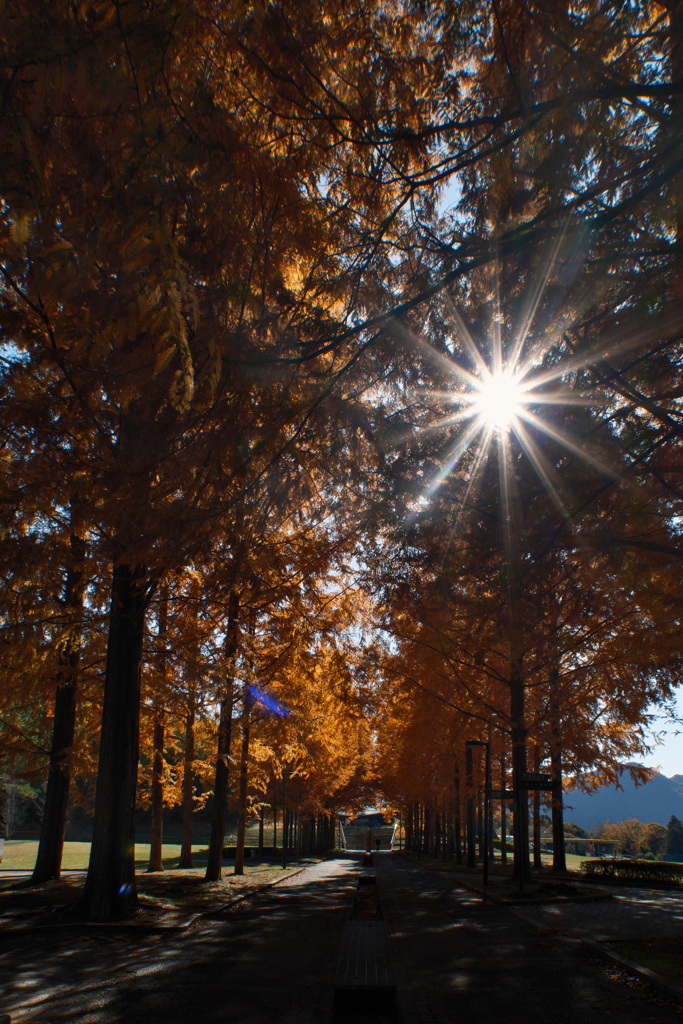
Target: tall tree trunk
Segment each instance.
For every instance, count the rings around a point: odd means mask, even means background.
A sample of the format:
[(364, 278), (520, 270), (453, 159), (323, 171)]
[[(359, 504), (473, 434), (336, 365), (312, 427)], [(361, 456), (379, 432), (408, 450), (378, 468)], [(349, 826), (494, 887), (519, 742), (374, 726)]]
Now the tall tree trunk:
[(77, 669), (79, 657), (78, 649), (60, 653), (60, 670), (66, 680), (71, 675), (71, 680), (58, 685), (55, 697), (53, 731), (48, 778), (37, 858), (32, 877), (32, 884), (39, 884), (60, 877), (71, 776), (71, 761), (74, 741), (77, 705)]
[(164, 745), (165, 731), (162, 709), (156, 709), (153, 731), (153, 754), (151, 799), (150, 852), (147, 872), (163, 871), (162, 853), (163, 835), (163, 795)]
[(283, 861), (283, 868), (286, 864), (288, 849), (288, 836), (289, 812), (285, 801), (283, 804), (282, 825), (282, 839)]
[(462, 864), (463, 860), (462, 831), (461, 793), (460, 776), (460, 766), (456, 761), (454, 776), (455, 802), (455, 819), (454, 823), (455, 835), (455, 860), (457, 864)]
[(431, 833), (432, 829), (431, 808), (429, 804), (425, 803), (423, 810), (423, 852), (429, 855), (431, 851)]
[(224, 842), (228, 795), (229, 763), (234, 695), (234, 686), (235, 664), (237, 652), (237, 623), (239, 608), (238, 595), (234, 591), (230, 593), (226, 649), (226, 675), (224, 693), (220, 708), (217, 752), (215, 770), (214, 799), (210, 838), (205, 881), (219, 881), (222, 876), (222, 858)]
[(191, 651), (186, 668), (187, 674), (187, 697), (183, 757), (181, 849), (179, 864), (180, 868), (189, 869), (193, 868), (192, 850), (194, 811), (194, 781), (195, 731), (198, 652), (196, 645)]
[(551, 794), (553, 849), (553, 869), (557, 871), (566, 871), (566, 859), (564, 835), (563, 796), (562, 761), (562, 744), (560, 722), (559, 697), (558, 689), (559, 683), (559, 670), (554, 668), (551, 679), (551, 741), (550, 745), (551, 759), (551, 778), (552, 790)]
[[(533, 794), (533, 867), (537, 870), (542, 868), (540, 821), (540, 793), (537, 789)], [(534, 768), (535, 772), (539, 772), (540, 768), (540, 749), (536, 746), (534, 760)]]
[[(501, 802), (501, 863), (507, 864), (507, 802), (503, 799)], [(500, 764), (501, 770), (501, 789), (504, 793), (507, 787), (506, 760), (504, 751), (502, 751)]]
[(140, 680), (145, 612), (149, 597), (146, 587), (146, 575), (138, 566), (114, 565), (100, 746), (92, 843), (89, 867), (80, 904), (88, 910), (91, 920), (110, 920), (129, 914), (137, 904), (134, 855), (135, 833), (135, 811), (139, 746)]
[(451, 787), (451, 794), (447, 809), (447, 819), (446, 852), (447, 860), (454, 862), (456, 845), (455, 838), (455, 802), (454, 798), (453, 787)]
[(147, 872), (162, 871), (163, 817), (164, 790), (163, 781), (164, 769), (165, 711), (164, 705), (165, 697), (166, 654), (168, 614), (168, 588), (164, 587), (160, 602), (158, 625), (158, 644), (157, 665), (159, 678), (160, 692), (154, 700), (153, 753), (151, 795), (150, 851)]
[[(37, 857), (31, 883), (38, 884), (60, 877), (72, 767), (72, 760), (76, 723), (81, 629), (84, 595), (84, 574), (85, 542), (73, 531), (69, 539), (70, 563), (67, 569), (64, 597), (64, 603), (67, 613), (72, 613), (75, 620), (72, 635), (59, 650), (56, 685), (53, 730), (46, 792)], [(73, 530), (79, 529), (72, 503), (71, 520)]]
[(562, 754), (559, 748), (551, 755), (552, 787), (552, 824), (553, 846), (553, 870), (558, 871), (566, 871), (566, 860), (564, 834), (563, 792), (562, 771)]
[(242, 735), (242, 744), (241, 751), (238, 804), (239, 808), (238, 828), (234, 875), (242, 875), (244, 871), (244, 853), (246, 826), (249, 752), (251, 696), (247, 679), (245, 678), (243, 693)]
[(525, 714), (525, 692), (521, 664), (515, 659), (511, 666), (511, 677), (510, 681), (511, 699), (513, 786), (516, 796), (513, 813), (515, 848), (513, 878), (525, 880), (529, 879), (528, 804), (528, 790), (520, 785), (527, 770), (527, 760)]
[(263, 857), (264, 841), (264, 818), (265, 808), (264, 804), (261, 804), (259, 814), (258, 850), (259, 856)]
[(193, 868), (192, 851), (194, 799), (195, 717), (195, 694), (193, 685), (189, 697), (188, 709), (185, 720), (185, 736), (183, 756), (182, 811), (182, 841), (179, 868), (189, 869)]
[(473, 756), (472, 747), (466, 746), (466, 784), (465, 789), (466, 811), (466, 866), (473, 869), (476, 863), (475, 844), (475, 800), (473, 778)]

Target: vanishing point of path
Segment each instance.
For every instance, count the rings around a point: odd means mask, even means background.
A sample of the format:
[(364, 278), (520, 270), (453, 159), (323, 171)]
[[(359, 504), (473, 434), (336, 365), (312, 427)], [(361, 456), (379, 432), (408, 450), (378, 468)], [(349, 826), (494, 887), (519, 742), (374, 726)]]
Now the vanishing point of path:
[[(683, 1019), (679, 1008), (652, 1001), (649, 993), (614, 980), (581, 949), (579, 934), (599, 931), (600, 913), (611, 915), (609, 927), (623, 930), (628, 917), (627, 902), (615, 913), (613, 902), (564, 908), (556, 914), (543, 909), (500, 907), (459, 888), (448, 874), (426, 871), (394, 853), (374, 855), (376, 878), (364, 877), (379, 892), (382, 921), (348, 921), (359, 881), (360, 859), (340, 858), (312, 866), (282, 884), (251, 897), (223, 915), (199, 921), (188, 930), (147, 933), (130, 929), (37, 932), (4, 936), (0, 945), (0, 1008), (17, 1024), (244, 1024), (430, 1024), (599, 1024), (611, 1020), (624, 1024), (672, 1024)], [(398, 986), (398, 1012), (393, 1012), (381, 992), (377, 1001), (334, 1002), (334, 985), (353, 978), (353, 957), (366, 958), (360, 973)], [(683, 917), (683, 905), (670, 907), (674, 919)]]

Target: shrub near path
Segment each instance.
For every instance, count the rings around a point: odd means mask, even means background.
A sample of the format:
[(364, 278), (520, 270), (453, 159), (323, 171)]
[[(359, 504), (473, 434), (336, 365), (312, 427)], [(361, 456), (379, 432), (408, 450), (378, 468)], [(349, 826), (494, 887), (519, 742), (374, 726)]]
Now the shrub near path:
[(581, 871), (587, 880), (601, 880), (619, 883), (655, 885), (680, 885), (683, 881), (683, 862), (650, 861), (643, 859), (620, 859), (602, 858), (581, 861)]

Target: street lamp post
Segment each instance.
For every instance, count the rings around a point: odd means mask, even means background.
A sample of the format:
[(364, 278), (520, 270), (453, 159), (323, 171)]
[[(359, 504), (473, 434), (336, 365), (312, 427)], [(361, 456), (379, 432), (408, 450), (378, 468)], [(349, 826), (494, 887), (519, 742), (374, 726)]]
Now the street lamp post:
[(472, 753), (473, 748), (485, 748), (485, 782), (484, 793), (483, 838), (483, 885), (486, 886), (488, 882), (489, 854), (490, 839), (489, 835), (490, 821), (489, 809), (490, 793), (490, 741), (468, 740), (465, 745), (466, 749), (466, 765), (468, 796), (468, 838), (467, 867), (474, 867), (474, 802), (472, 792), (472, 776), (473, 772)]

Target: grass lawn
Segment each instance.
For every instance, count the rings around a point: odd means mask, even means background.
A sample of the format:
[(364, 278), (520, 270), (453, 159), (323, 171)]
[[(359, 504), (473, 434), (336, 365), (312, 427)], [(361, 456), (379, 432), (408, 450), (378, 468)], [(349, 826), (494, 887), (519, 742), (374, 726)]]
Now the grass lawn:
[[(0, 870), (32, 870), (35, 865), (38, 846), (38, 840), (6, 840)], [(62, 865), (63, 869), (87, 869), (90, 852), (90, 842), (71, 841), (65, 842)], [(181, 848), (180, 843), (167, 843), (161, 848), (165, 868), (177, 867)], [(137, 843), (135, 850), (136, 870), (145, 870), (148, 861), (150, 848), (148, 843)], [(206, 862), (208, 844), (199, 844), (192, 847), (193, 859), (199, 865)], [(247, 829), (246, 844), (255, 847), (258, 843), (258, 825), (252, 825)], [(236, 835), (227, 834), (224, 841), (226, 846), (235, 845)], [(272, 832), (265, 831), (265, 844), (272, 843)]]
[[(571, 871), (580, 871), (580, 866), (583, 861), (590, 858), (585, 856), (566, 853), (565, 856), (567, 869)], [(552, 853), (542, 852), (541, 856), (544, 864), (551, 866), (553, 857)]]
[(667, 938), (655, 939), (613, 941), (606, 944), (612, 949), (631, 960), (644, 966), (678, 984), (683, 986), (683, 938)]
[[(423, 854), (419, 859), (423, 862), (433, 864), (437, 869), (440, 865), (444, 870), (458, 870), (462, 868), (462, 865), (457, 865), (451, 861), (444, 861), (433, 858)], [(567, 871), (580, 873), (580, 863), (587, 858), (581, 856), (566, 854), (566, 861)], [(544, 866), (550, 867), (552, 864), (552, 853), (542, 853), (542, 861)], [(497, 868), (502, 865), (500, 855), (497, 850), (491, 863)], [(511, 869), (513, 858), (512, 853), (508, 853), (507, 866)], [(405, 855), (418, 859), (417, 854), (409, 853), (407, 850)], [(481, 874), (481, 865), (478, 865), (476, 870)]]
[[(554, 879), (537, 876), (525, 884), (523, 893), (520, 893), (518, 884), (511, 881), (509, 875), (512, 869), (512, 855), (507, 860), (506, 874), (501, 874), (501, 857), (497, 854), (490, 866), (487, 891), (503, 898), (539, 900), (571, 899), (586, 893), (585, 887), (580, 889), (576, 885), (574, 879)], [(435, 870), (466, 874), (470, 877), (472, 885), (482, 885), (482, 867), (479, 863), (475, 869), (468, 869), (451, 861), (441, 860), (426, 854), (419, 856), (415, 853), (406, 851), (405, 856), (414, 861)], [(576, 875), (576, 881), (580, 881), (579, 864), (583, 858), (567, 855), (567, 867), (569, 872)], [(544, 865), (552, 866), (552, 855), (544, 855)], [(599, 894), (603, 891), (597, 886), (592, 892)]]
[[(0, 869), (5, 870), (32, 870), (35, 864), (38, 846), (37, 840), (10, 840), (5, 843), (4, 854)], [(62, 865), (63, 869), (87, 869), (91, 844), (87, 842), (65, 842)], [(165, 868), (177, 867), (180, 854), (180, 844), (164, 844), (162, 848), (163, 859)], [(145, 869), (149, 858), (149, 844), (136, 844), (135, 853), (136, 869), (140, 871)], [(197, 845), (192, 847), (194, 860), (199, 864), (206, 862), (207, 852), (207, 845)]]

